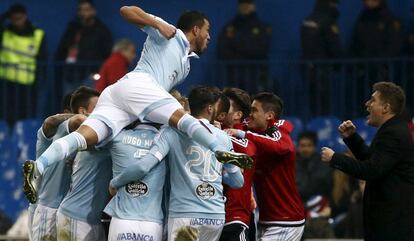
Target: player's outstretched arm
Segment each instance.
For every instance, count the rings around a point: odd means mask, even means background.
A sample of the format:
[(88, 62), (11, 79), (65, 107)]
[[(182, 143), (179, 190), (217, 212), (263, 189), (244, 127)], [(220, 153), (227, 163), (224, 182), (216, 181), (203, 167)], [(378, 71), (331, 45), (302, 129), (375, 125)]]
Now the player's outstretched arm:
[(69, 126), (69, 132), (72, 132), (78, 129), (83, 122), (87, 119), (87, 116), (82, 114), (77, 114), (75, 115), (69, 119), (68, 128)]
[(130, 166), (110, 181), (110, 187), (117, 189), (129, 183), (137, 180), (141, 180), (160, 162), (166, 157), (168, 153), (170, 148), (169, 143), (166, 136), (162, 135), (165, 129), (163, 129), (154, 140), (154, 144), (149, 151), (149, 153), (142, 157), (138, 162), (134, 161), (134, 164)]
[(124, 6), (120, 8), (120, 13), (123, 18), (129, 22), (141, 28), (145, 26), (150, 26), (154, 28), (159, 30), (159, 31), (164, 37), (168, 39), (172, 38), (175, 34), (177, 29), (173, 26), (163, 21), (160, 21), (156, 19), (153, 15), (147, 13), (143, 10), (140, 8), (136, 6)]
[(138, 180), (140, 180), (146, 176), (159, 162), (159, 160), (155, 156), (151, 154), (147, 154), (147, 155), (143, 157), (140, 161), (141, 162), (135, 163), (136, 164), (130, 166), (110, 181), (110, 187), (117, 189), (131, 182)]
[(75, 114), (55, 114), (57, 115), (50, 116), (44, 120), (42, 127), (42, 130), (46, 138), (50, 138), (54, 136), (55, 135), (59, 125), (66, 120), (72, 117)]
[(228, 185), (232, 188), (239, 188), (243, 187), (244, 183), (244, 179), (242, 174), (240, 168), (232, 164), (224, 164), (223, 167), (223, 182)]

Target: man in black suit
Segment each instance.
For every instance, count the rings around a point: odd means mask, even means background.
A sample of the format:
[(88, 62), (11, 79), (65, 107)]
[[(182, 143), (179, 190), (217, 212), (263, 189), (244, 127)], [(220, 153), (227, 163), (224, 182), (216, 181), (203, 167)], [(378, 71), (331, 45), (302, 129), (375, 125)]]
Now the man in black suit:
[(405, 94), (399, 86), (388, 82), (380, 82), (373, 85), (373, 93), (365, 105), (369, 114), (367, 118), (367, 124), (379, 128), (377, 134), (369, 147), (365, 145), (363, 140), (356, 132), (356, 126), (349, 120), (342, 123), (338, 129), (344, 141), (353, 153), (357, 159), (353, 159), (342, 154), (336, 153), (331, 148), (323, 147), (321, 152), (322, 160), (330, 162), (331, 167), (339, 169), (360, 179), (367, 180), (366, 185), (363, 204), (364, 230), (365, 241), (414, 241), (414, 145), (406, 122), (400, 119), (399, 115), (405, 107)]

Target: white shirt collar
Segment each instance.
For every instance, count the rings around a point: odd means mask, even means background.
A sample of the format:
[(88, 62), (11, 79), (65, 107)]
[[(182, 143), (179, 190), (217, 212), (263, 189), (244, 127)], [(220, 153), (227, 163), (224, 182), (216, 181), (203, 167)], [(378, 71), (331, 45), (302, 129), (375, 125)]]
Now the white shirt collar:
[(193, 57), (198, 58), (200, 57), (194, 52), (190, 52), (190, 44), (185, 34), (179, 29), (177, 29), (177, 34), (179, 34), (184, 41), (184, 42), (186, 46), (186, 54), (185, 58)]

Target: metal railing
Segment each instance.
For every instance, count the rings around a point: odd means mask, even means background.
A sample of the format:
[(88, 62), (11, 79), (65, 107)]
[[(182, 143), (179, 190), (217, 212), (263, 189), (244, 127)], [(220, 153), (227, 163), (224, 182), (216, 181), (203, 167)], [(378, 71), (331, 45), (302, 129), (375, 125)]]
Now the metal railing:
[[(0, 119), (5, 119), (12, 124), (17, 120), (27, 118), (42, 118), (48, 115), (61, 111), (61, 102), (62, 98), (65, 94), (81, 85), (87, 83), (92, 84), (89, 80), (91, 74), (98, 72), (100, 63), (94, 62), (88, 62), (73, 64), (68, 64), (60, 62), (39, 62), (36, 67), (36, 80), (34, 84), (30, 85), (23, 85), (0, 78)], [(0, 68), (4, 64), (0, 64)]]
[(219, 62), (211, 64), (208, 73), (206, 82), (221, 86), (236, 86), (253, 92), (262, 91), (272, 91), (281, 96), (285, 103), (285, 115), (297, 116), (305, 120), (320, 115), (334, 115), (340, 118), (354, 118), (366, 114), (364, 104), (371, 94), (372, 84), (379, 81), (392, 81), (402, 86), (406, 92), (408, 106), (414, 106), (414, 58), (396, 58), (392, 59), (371, 59), (367, 60), (355, 59), (329, 60), (288, 60), (255, 62), (251, 61), (227, 62)]
[[(282, 97), (285, 103), (285, 114), (299, 117), (305, 120), (318, 115), (335, 115), (341, 118), (354, 118), (365, 114), (364, 102), (370, 96), (372, 83), (379, 81), (394, 81), (406, 90), (408, 106), (414, 106), (414, 58), (395, 58), (393, 59), (377, 59), (365, 60), (357, 59), (305, 61), (301, 60), (266, 61), (224, 61), (202, 62), (203, 67), (201, 71), (192, 71), (189, 78), (198, 78), (203, 83), (220, 87), (233, 86), (245, 89), (252, 93), (259, 91), (273, 91)], [(90, 76), (98, 71), (100, 63), (88, 63), (68, 64), (57, 62), (49, 62), (37, 64), (37, 79), (35, 85), (23, 86), (0, 79), (0, 119), (7, 119), (11, 122), (21, 118), (34, 117), (41, 118), (60, 111), (61, 99), (64, 94), (82, 84), (86, 83), (93, 85)], [(190, 80), (183, 85), (191, 85)]]

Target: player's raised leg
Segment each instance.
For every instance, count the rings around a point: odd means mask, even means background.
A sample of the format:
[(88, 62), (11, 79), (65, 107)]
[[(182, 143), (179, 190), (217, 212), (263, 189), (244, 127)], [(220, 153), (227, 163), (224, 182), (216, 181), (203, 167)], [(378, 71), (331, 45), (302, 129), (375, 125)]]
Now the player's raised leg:
[(59, 161), (65, 160), (65, 157), (69, 156), (79, 150), (84, 150), (95, 145), (111, 139), (112, 135), (116, 134), (125, 126), (135, 120), (132, 116), (112, 103), (112, 98), (110, 95), (112, 87), (108, 87), (100, 96), (95, 108), (92, 113), (82, 125), (75, 131), (53, 142), (36, 161), (26, 161), (23, 166), (24, 180), (24, 192), (29, 201), (36, 199), (37, 194), (36, 179), (43, 174), (43, 173), (47, 167)]
[(180, 103), (166, 92), (164, 90), (166, 98), (160, 101), (157, 101), (147, 108), (148, 112), (143, 118), (154, 123), (167, 124), (183, 132), (200, 144), (208, 148), (215, 153), (218, 160), (223, 163), (230, 163), (238, 166), (242, 168), (250, 168), (252, 165), (252, 158), (245, 154), (226, 151), (217, 138), (203, 123), (186, 112), (182, 107)]
[[(61, 160), (65, 160), (70, 155), (77, 151), (84, 150), (89, 146), (94, 146), (98, 141), (98, 134), (91, 126), (82, 125), (77, 131), (73, 132), (66, 136), (59, 139), (52, 143), (48, 149), (35, 161), (26, 161), (23, 165), (24, 182), (23, 191), (29, 200), (36, 200), (37, 192), (36, 179), (43, 174), (45, 168)], [(103, 129), (98, 132), (103, 134), (108, 135), (109, 131), (104, 123), (100, 122), (100, 125)]]

